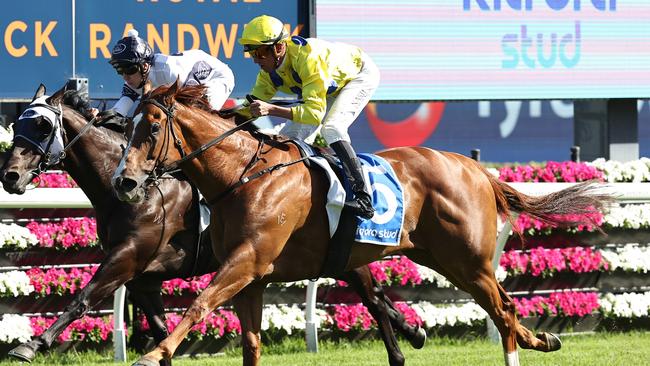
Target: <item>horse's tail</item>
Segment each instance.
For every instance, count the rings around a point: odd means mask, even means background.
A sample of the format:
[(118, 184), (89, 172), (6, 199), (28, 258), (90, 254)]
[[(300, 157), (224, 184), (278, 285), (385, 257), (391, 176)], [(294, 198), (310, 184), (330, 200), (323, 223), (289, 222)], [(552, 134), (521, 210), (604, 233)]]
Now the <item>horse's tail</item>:
[(570, 227), (578, 225), (587, 225), (600, 229), (598, 224), (595, 220), (593, 214), (601, 212), (615, 201), (615, 196), (602, 192), (601, 188), (592, 181), (582, 182), (556, 192), (541, 196), (529, 196), (518, 191), (509, 185), (500, 181), (483, 167), (478, 164), (488, 179), (495, 194), (498, 212), (503, 215), (513, 224), (510, 211), (524, 213), (530, 217), (555, 227)]

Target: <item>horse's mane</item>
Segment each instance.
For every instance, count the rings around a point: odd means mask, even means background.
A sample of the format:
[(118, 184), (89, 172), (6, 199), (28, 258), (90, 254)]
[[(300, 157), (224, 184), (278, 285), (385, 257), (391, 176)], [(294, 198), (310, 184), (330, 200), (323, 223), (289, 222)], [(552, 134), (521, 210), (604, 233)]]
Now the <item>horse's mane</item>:
[[(220, 112), (213, 109), (207, 97), (206, 91), (207, 87), (204, 85), (199, 84), (179, 87), (175, 93), (171, 96), (178, 102), (188, 107), (193, 107), (228, 120), (229, 117), (223, 117)], [(151, 92), (150, 97), (154, 97), (160, 95), (166, 95), (173, 84), (171, 85), (162, 85)], [(248, 119), (235, 113), (233, 122), (236, 124), (240, 124)], [(243, 129), (255, 135), (258, 129), (255, 125), (251, 124)], [(257, 135), (257, 137), (262, 137), (264, 136)]]
[[(62, 103), (81, 115), (87, 122), (92, 120), (94, 116), (91, 110), (92, 108), (89, 100), (86, 94), (76, 90), (66, 90), (62, 97)], [(124, 133), (124, 126), (117, 123), (104, 123), (98, 127), (105, 127), (100, 130), (107, 131), (112, 131), (117, 132), (121, 137)]]
[(93, 118), (91, 111), (91, 107), (90, 103), (85, 94), (83, 94), (79, 91), (73, 90), (68, 90), (64, 92), (62, 99), (62, 103), (70, 107), (74, 110), (78, 112), (87, 120), (89, 120)]
[[(173, 96), (175, 100), (184, 105), (189, 107), (193, 107), (212, 113), (217, 113), (212, 108), (206, 96), (207, 86), (198, 84), (200, 85), (192, 85), (180, 87)], [(163, 85), (157, 88), (152, 92), (151, 97), (163, 94), (167, 94), (173, 84), (171, 85)]]

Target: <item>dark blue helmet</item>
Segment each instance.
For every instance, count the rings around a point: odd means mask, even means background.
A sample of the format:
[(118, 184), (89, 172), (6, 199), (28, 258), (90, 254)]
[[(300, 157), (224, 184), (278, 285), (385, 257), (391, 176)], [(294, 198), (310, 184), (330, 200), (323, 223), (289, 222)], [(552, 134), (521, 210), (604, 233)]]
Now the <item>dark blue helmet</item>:
[(117, 42), (112, 51), (111, 58), (109, 62), (113, 67), (118, 68), (134, 65), (141, 65), (145, 63), (152, 63), (154, 55), (151, 47), (142, 38), (138, 37), (138, 32), (133, 29), (128, 32), (127, 36)]

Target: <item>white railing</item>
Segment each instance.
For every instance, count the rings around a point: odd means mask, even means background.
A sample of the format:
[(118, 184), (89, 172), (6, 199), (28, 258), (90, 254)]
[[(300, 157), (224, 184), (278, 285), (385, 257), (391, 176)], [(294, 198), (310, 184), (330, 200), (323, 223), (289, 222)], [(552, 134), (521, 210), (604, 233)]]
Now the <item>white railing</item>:
[[(0, 190), (0, 209), (15, 208), (91, 208), (90, 203), (81, 189), (40, 188), (27, 191), (24, 195), (12, 195)], [(611, 183), (602, 187), (602, 192), (614, 194), (620, 203), (641, 203), (650, 202), (650, 183)], [(126, 332), (123, 325), (123, 317), (125, 289), (122, 285), (114, 295), (114, 333), (113, 337), (115, 354), (115, 361), (126, 362), (125, 336)], [(305, 315), (306, 323), (306, 340), (308, 352), (318, 352), (318, 337), (315, 310), (317, 284), (311, 280), (307, 286)], [(548, 194), (568, 187), (575, 183), (511, 183), (512, 186), (521, 192), (530, 195), (539, 195)], [(492, 262), (496, 270), (500, 257), (511, 230), (511, 225), (507, 221), (497, 239), (497, 255)], [(492, 339), (498, 340), (498, 332), (488, 321), (488, 333)]]

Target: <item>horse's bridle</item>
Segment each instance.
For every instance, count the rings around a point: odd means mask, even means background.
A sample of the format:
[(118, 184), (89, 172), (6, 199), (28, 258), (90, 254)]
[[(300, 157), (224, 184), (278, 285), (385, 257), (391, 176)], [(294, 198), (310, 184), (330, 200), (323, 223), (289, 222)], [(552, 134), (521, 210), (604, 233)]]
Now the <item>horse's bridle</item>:
[[(183, 148), (182, 143), (173, 126), (175, 109), (173, 104), (168, 107), (156, 100), (151, 98), (143, 98), (140, 104), (151, 104), (163, 111), (167, 118), (166, 131), (166, 136), (171, 136), (174, 142), (174, 145), (180, 153), (181, 158), (167, 165), (164, 164), (164, 160), (160, 160), (160, 154), (156, 161), (154, 168), (149, 174), (147, 180), (155, 182), (164, 174), (171, 173), (178, 171), (180, 164), (193, 159), (204, 152), (209, 148), (219, 143), (231, 135), (244, 128), (249, 124), (253, 122), (256, 118), (252, 118), (228, 130), (222, 134), (188, 154), (186, 154)], [(166, 142), (163, 142), (168, 150), (169, 146)], [(167, 150), (165, 150), (165, 157), (167, 154)]]
[(32, 109), (39, 107), (44, 108), (54, 113), (55, 117), (55, 122), (43, 115), (52, 126), (52, 131), (43, 140), (49, 139), (45, 148), (41, 147), (40, 142), (36, 141), (29, 137), (24, 135), (17, 135), (14, 137), (21, 137), (28, 142), (36, 147), (41, 157), (38, 166), (30, 172), (33, 176), (37, 176), (51, 167), (61, 162), (66, 157), (69, 150), (90, 128), (94, 126), (96, 119), (94, 118), (85, 125), (74, 138), (64, 145), (60, 151), (55, 154), (51, 151), (54, 143), (60, 130), (61, 135), (61, 141), (63, 142), (68, 139), (62, 124), (63, 114), (63, 107), (60, 103), (57, 107), (48, 104), (39, 102), (30, 104), (26, 111)]
[[(188, 154), (184, 152), (181, 141), (177, 136), (173, 127), (174, 115), (174, 105), (167, 107), (155, 99), (149, 98), (143, 98), (140, 104), (151, 104), (162, 110), (168, 118), (166, 129), (168, 134), (175, 140), (174, 144), (180, 152), (181, 158), (165, 166), (163, 161), (156, 157), (156, 164), (146, 180), (155, 185), (162, 175), (172, 173), (178, 171), (180, 164), (193, 159), (204, 152), (211, 147), (219, 143), (236, 132), (243, 129), (256, 120), (256, 117), (251, 118), (226, 131)], [(226, 196), (239, 187), (253, 180), (278, 169), (304, 161), (310, 157), (306, 156), (287, 162), (274, 165), (256, 172), (249, 176), (243, 176), (258, 158), (262, 145), (260, 144), (258, 151), (252, 162), (246, 167), (240, 179), (214, 198), (208, 200), (208, 204), (212, 205)]]
[[(14, 139), (21, 138), (33, 146), (39, 154), (41, 158), (36, 168), (29, 172), (35, 177), (50, 167), (59, 163), (65, 156), (66, 147), (61, 146), (61, 151), (55, 152), (51, 151), (57, 139), (57, 133), (61, 129), (61, 140), (66, 137), (62, 125), (62, 118), (63, 110), (60, 104), (56, 107), (40, 101), (37, 99), (31, 103), (18, 119), (19, 122), (22, 119), (34, 119), (33, 114), (44, 119), (51, 125), (51, 131), (43, 139), (38, 139), (26, 133), (30, 127), (21, 128), (15, 132)], [(43, 108), (52, 113), (54, 118), (54, 122), (48, 115), (37, 112), (37, 108)], [(29, 111), (33, 112), (29, 115)]]

